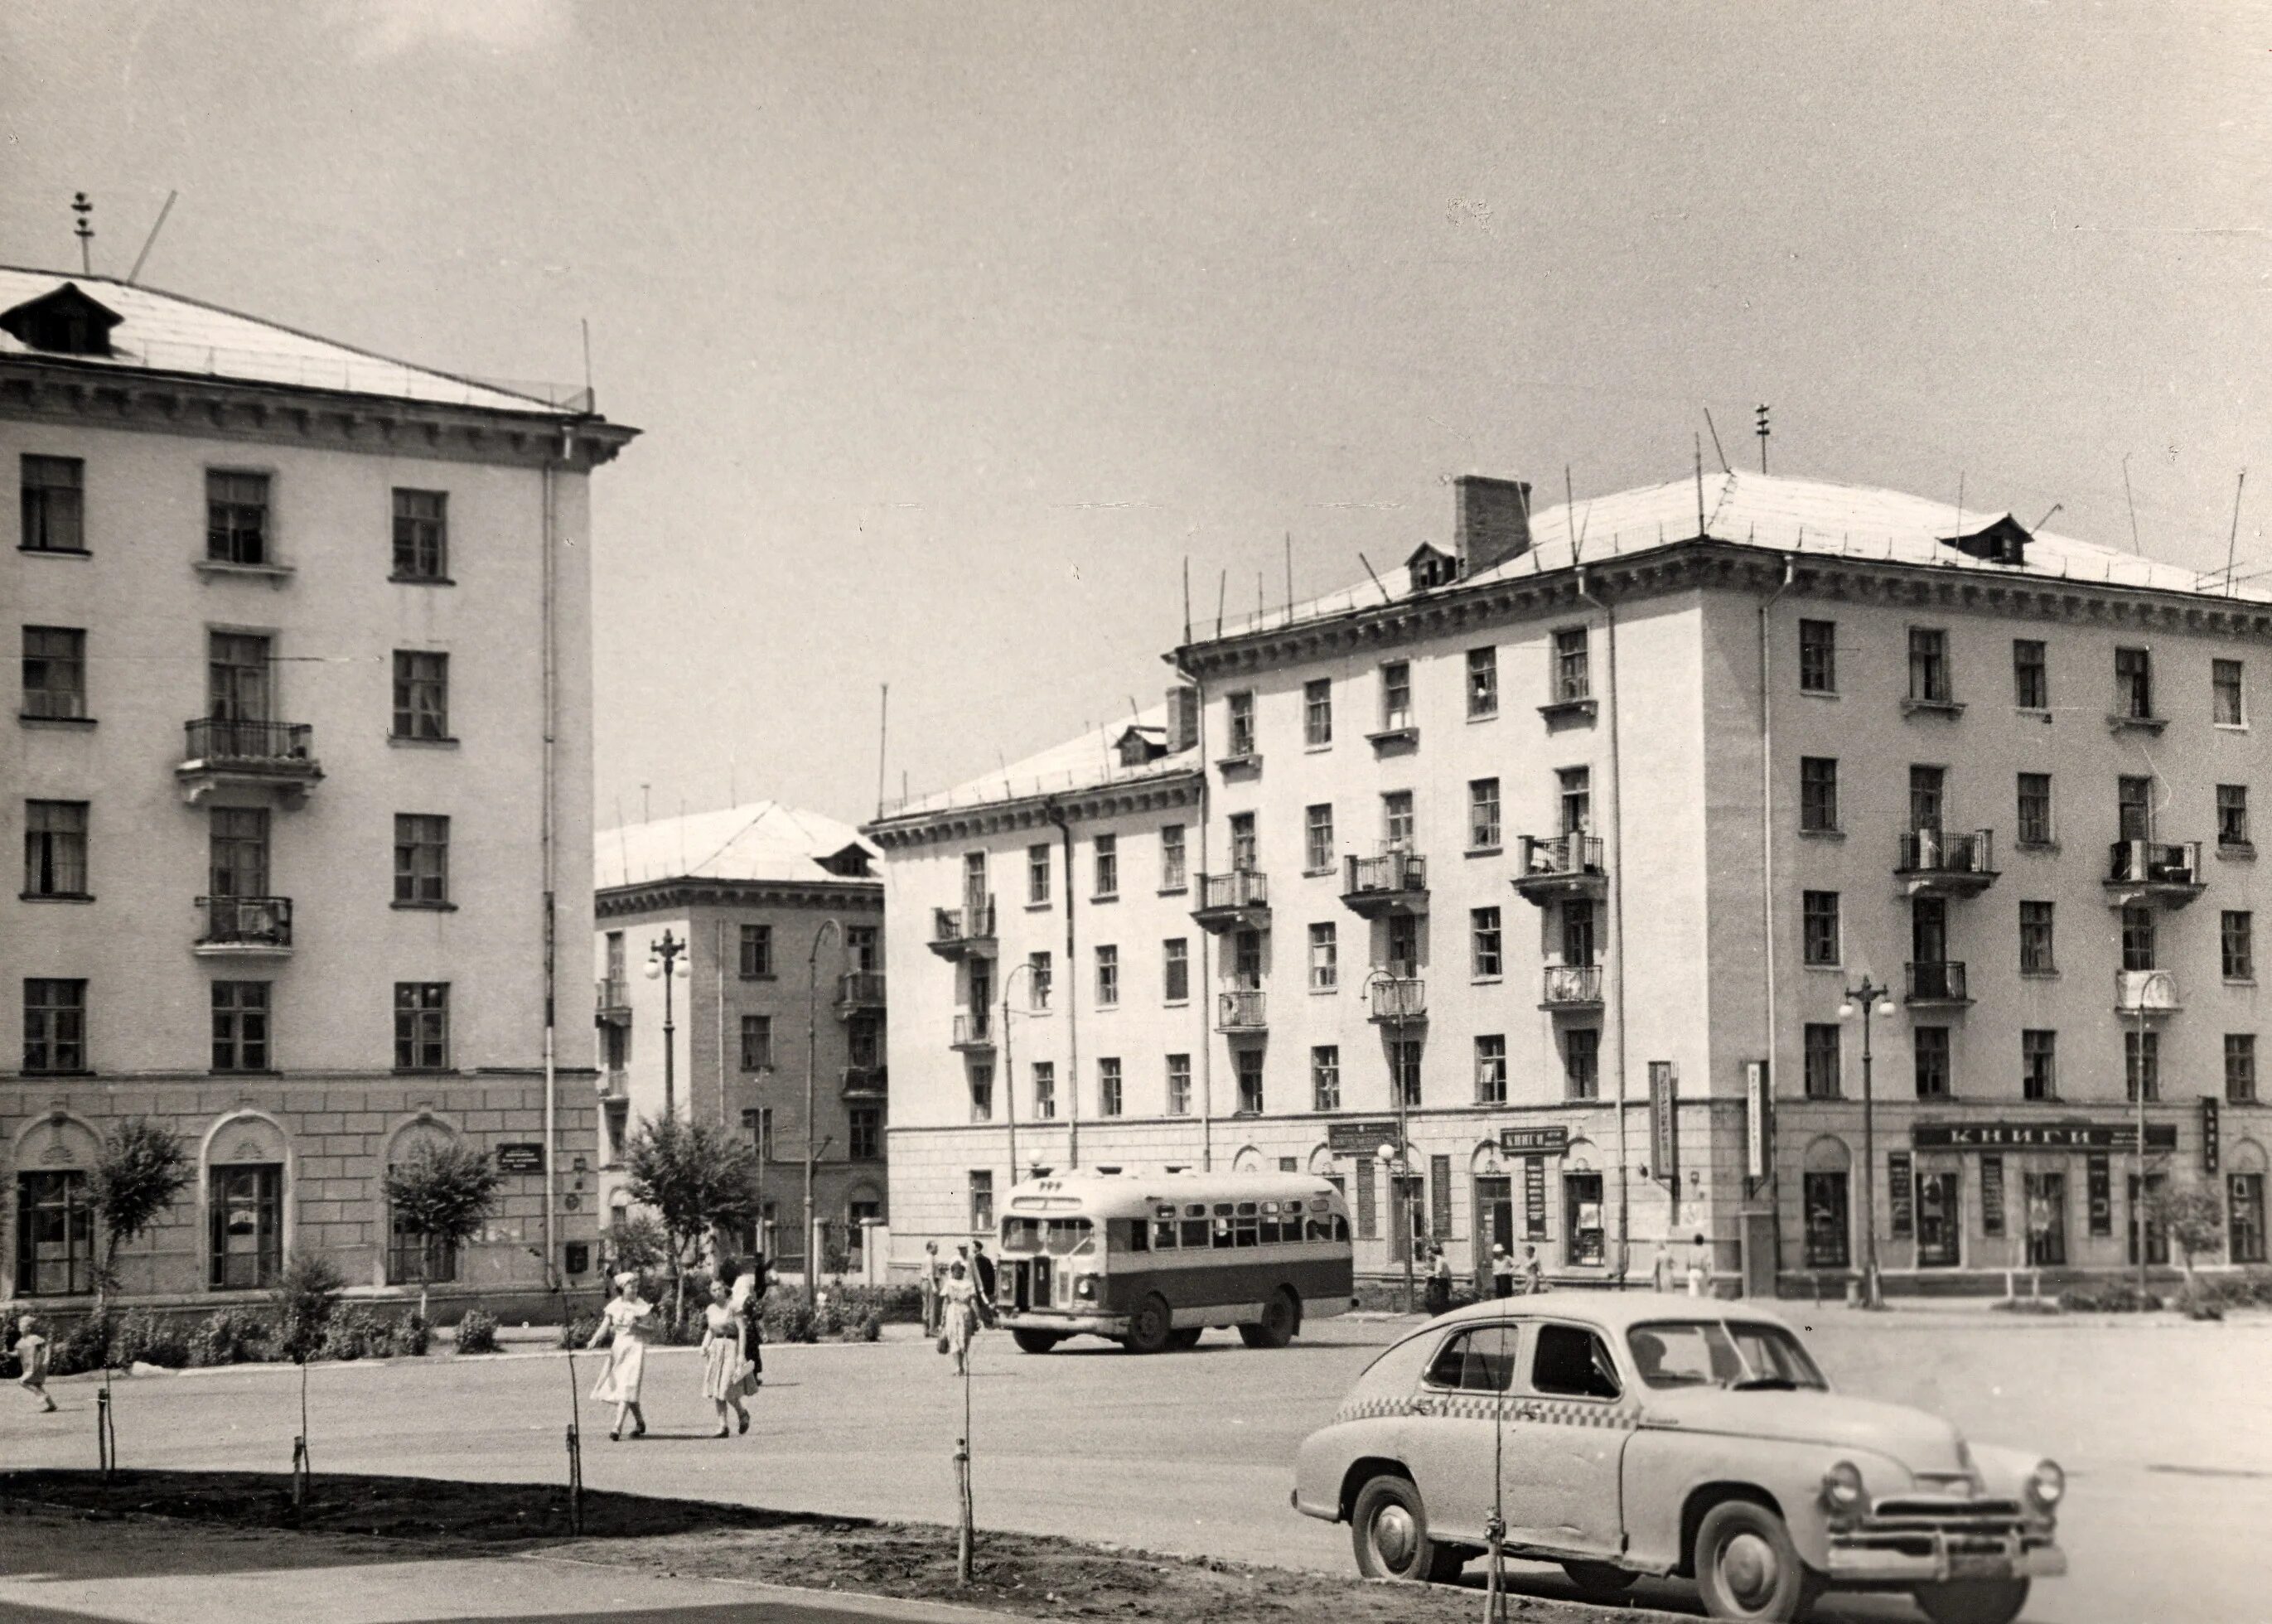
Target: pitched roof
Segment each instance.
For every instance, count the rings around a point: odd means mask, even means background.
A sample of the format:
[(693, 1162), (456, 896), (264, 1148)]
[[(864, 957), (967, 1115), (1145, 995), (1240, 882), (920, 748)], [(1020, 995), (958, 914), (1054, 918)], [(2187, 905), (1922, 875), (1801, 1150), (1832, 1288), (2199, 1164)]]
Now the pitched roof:
[[(109, 354), (69, 355), (73, 365), (179, 373), (235, 381), (298, 386), (394, 400), (557, 416), (586, 415), (591, 406), (588, 392), (555, 385), (491, 384), (405, 363), (190, 298), (105, 277), (0, 266), (0, 312), (38, 301), (71, 286), (120, 318), (109, 333)], [(13, 334), (0, 331), (0, 356), (45, 355)]]
[(594, 885), (600, 890), (679, 878), (784, 882), (858, 881), (864, 877), (832, 870), (824, 861), (854, 849), (872, 858), (874, 854), (852, 827), (825, 816), (769, 800), (601, 831), (594, 835)]
[(1164, 746), (1168, 719), (1163, 704), (1124, 721), (1112, 722), (991, 773), (943, 791), (886, 806), (883, 818), (899, 818), (1054, 794), (1068, 794), (1108, 786), (1173, 776), (1196, 770), (1200, 762), (1196, 748), (1159, 755), (1135, 766), (1122, 765), (1119, 745), (1130, 731)]

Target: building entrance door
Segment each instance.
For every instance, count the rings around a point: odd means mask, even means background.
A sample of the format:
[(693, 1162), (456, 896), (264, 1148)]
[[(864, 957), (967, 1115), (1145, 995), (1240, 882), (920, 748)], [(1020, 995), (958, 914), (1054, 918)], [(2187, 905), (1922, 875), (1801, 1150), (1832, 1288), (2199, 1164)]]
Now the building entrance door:
[(1491, 1266), (1493, 1246), (1506, 1246), (1511, 1257), (1514, 1254), (1515, 1223), (1512, 1179), (1502, 1175), (1478, 1175), (1475, 1179), (1475, 1221), (1472, 1231), (1476, 1238), (1473, 1261), (1475, 1285), (1478, 1293), (1488, 1296), (1491, 1291)]
[(1606, 1257), (1602, 1175), (1596, 1172), (1575, 1172), (1565, 1174), (1566, 1262), (1574, 1266), (1601, 1265)]
[(2028, 1231), (2028, 1260), (2031, 1268), (2063, 1267), (2067, 1260), (2065, 1241), (2065, 1182), (2063, 1171), (2052, 1171), (2025, 1173), (2023, 1180)]
[(1917, 1257), (1920, 1268), (1955, 1268), (1961, 1263), (1962, 1222), (1959, 1175), (1953, 1171), (1931, 1171), (1917, 1175)]

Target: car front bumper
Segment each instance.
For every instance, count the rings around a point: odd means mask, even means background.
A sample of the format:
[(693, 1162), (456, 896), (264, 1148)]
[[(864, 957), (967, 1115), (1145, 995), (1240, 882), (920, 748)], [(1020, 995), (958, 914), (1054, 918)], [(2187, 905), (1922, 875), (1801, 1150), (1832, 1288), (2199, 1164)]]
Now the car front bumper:
[(1028, 1312), (1002, 1313), (998, 1317), (1001, 1325), (1013, 1330), (1028, 1330), (1067, 1336), (1085, 1334), (1119, 1338), (1129, 1334), (1129, 1316), (1098, 1313), (1064, 1313)]
[(1856, 1530), (1831, 1534), (1828, 1545), (1828, 1575), (1833, 1584), (1902, 1584), (1973, 1579), (2014, 1579), (2059, 1576), (2067, 1572), (2067, 1560), (2045, 1532), (2029, 1531), (1992, 1537), (1976, 1530), (1876, 1530), (1866, 1524)]

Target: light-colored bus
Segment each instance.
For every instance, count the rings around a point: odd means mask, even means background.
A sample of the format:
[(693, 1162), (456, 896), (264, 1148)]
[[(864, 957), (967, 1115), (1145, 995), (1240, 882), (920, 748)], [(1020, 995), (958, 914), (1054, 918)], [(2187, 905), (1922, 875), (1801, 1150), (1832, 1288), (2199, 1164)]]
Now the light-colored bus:
[(1043, 1353), (1068, 1336), (1087, 1334), (1118, 1341), (1135, 1353), (1190, 1348), (1208, 1327), (1236, 1327), (1249, 1347), (1283, 1347), (1308, 1317), (1338, 1314), (1352, 1306), (1353, 1263), (1348, 1209), (1342, 1194), (1322, 1177), (1280, 1173), (1129, 1173), (1101, 1169), (1034, 1178), (1010, 1190), (1000, 1226), (999, 1315), (1023, 1351)]

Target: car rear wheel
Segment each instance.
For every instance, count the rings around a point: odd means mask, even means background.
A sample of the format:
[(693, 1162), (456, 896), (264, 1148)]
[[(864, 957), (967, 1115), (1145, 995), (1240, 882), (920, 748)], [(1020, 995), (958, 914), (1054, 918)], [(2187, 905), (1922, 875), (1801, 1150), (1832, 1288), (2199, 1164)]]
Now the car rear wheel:
[(1051, 1351), (1060, 1339), (1057, 1335), (1044, 1331), (1025, 1328), (1013, 1328), (1012, 1334), (1014, 1343), (1021, 1351), (1030, 1354), (1041, 1354)]
[(1193, 1326), (1177, 1328), (1172, 1333), (1168, 1344), (1172, 1351), (1187, 1351), (1196, 1346), (1200, 1340), (1203, 1328)]
[(1565, 1572), (1584, 1599), (1599, 1603), (1608, 1603), (1623, 1595), (1634, 1583), (1638, 1575), (1608, 1563), (1587, 1561), (1566, 1561), (1562, 1564)]
[(1155, 1293), (1147, 1296), (1140, 1303), (1130, 1320), (1125, 1345), (1131, 1352), (1144, 1354), (1156, 1353), (1168, 1348), (1173, 1332), (1171, 1313), (1165, 1300)]
[(1282, 1349), (1290, 1343), (1299, 1325), (1299, 1303), (1289, 1287), (1281, 1287), (1266, 1306), (1263, 1319), (1259, 1323), (1240, 1325), (1238, 1333), (1248, 1347)]
[(2029, 1595), (2029, 1581), (2024, 1577), (1953, 1581), (1920, 1586), (1913, 1594), (1917, 1603), (1934, 1624), (2008, 1624), (2021, 1613)]
[(1765, 1624), (1788, 1624), (1805, 1616), (1825, 1585), (1823, 1578), (1805, 1566), (1782, 1518), (1768, 1508), (1749, 1501), (1727, 1501), (1713, 1508), (1703, 1519), (1695, 1541), (1694, 1568), (1699, 1590), (1708, 1615), (1715, 1619), (1761, 1621)]
[(1459, 1547), (1439, 1545), (1430, 1538), (1424, 1508), (1416, 1486), (1402, 1477), (1385, 1476), (1371, 1478), (1357, 1493), (1351, 1517), (1353, 1547), (1360, 1573), (1367, 1577), (1446, 1583), (1456, 1579), (1466, 1560), (1466, 1553)]

